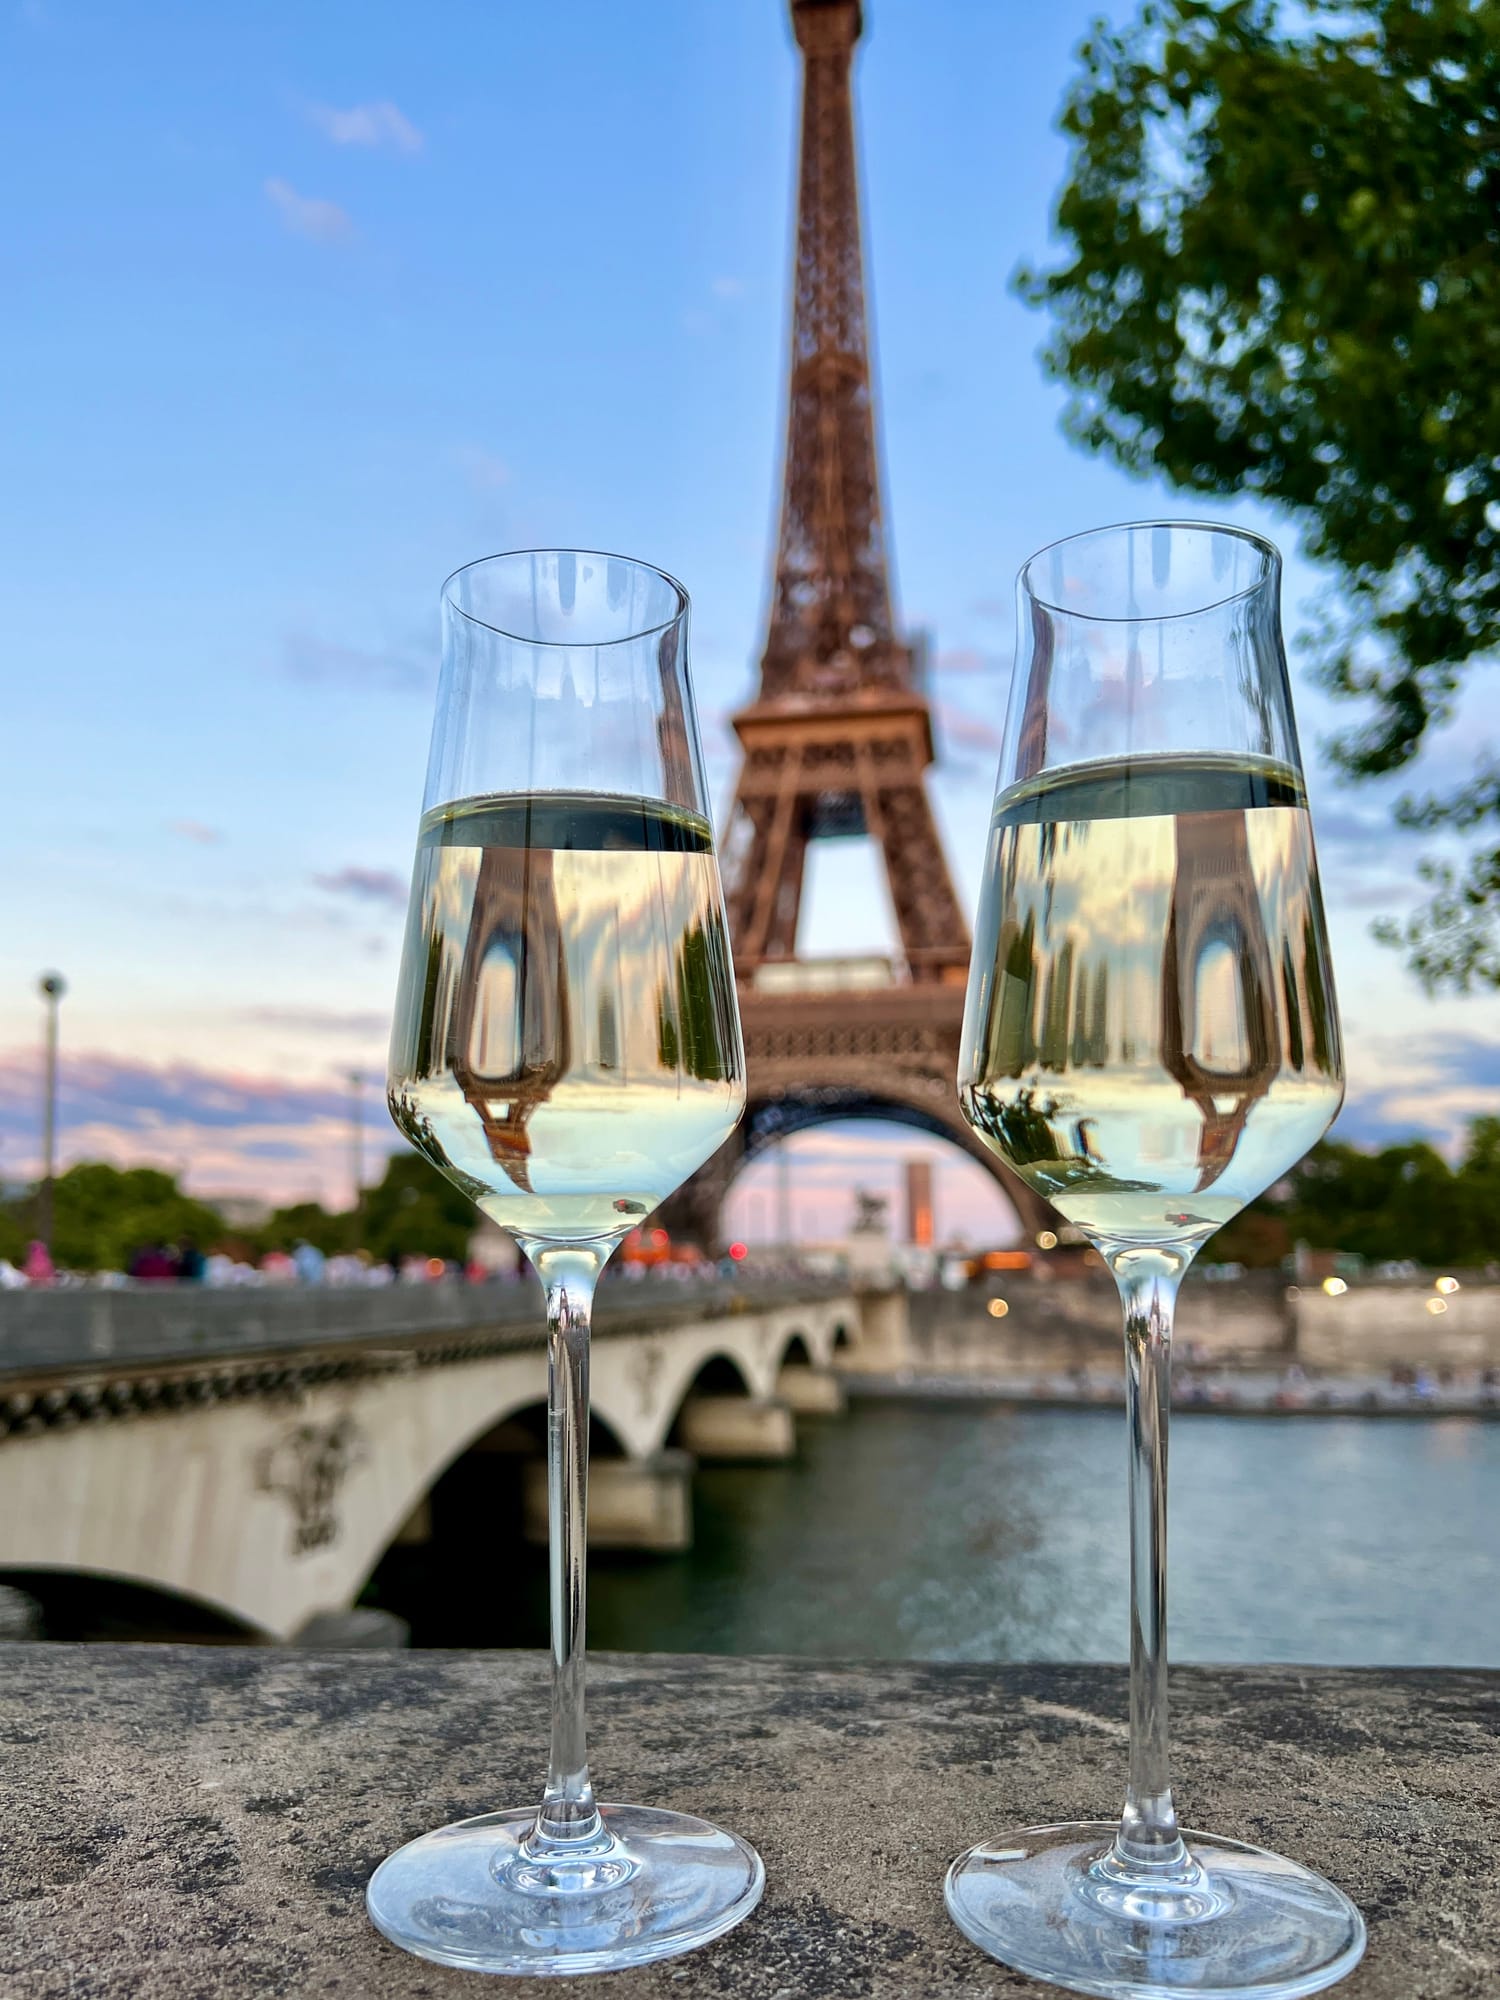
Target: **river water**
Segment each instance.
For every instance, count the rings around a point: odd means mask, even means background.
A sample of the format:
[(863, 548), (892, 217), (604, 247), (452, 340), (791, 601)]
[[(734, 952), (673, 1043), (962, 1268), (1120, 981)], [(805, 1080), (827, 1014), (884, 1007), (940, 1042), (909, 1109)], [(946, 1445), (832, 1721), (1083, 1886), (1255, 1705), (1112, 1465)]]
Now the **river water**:
[[(1128, 1640), (1124, 1417), (1116, 1410), (1018, 1410), (983, 1404), (862, 1401), (842, 1420), (801, 1424), (797, 1461), (776, 1467), (702, 1469), (695, 1482), (696, 1547), (682, 1558), (595, 1558), (590, 1583), (590, 1644), (597, 1648), (932, 1660), (1123, 1660)], [(1171, 1444), (1171, 1653), (1177, 1661), (1500, 1666), (1500, 1424), (1476, 1419), (1239, 1418), (1192, 1412), (1175, 1418)]]

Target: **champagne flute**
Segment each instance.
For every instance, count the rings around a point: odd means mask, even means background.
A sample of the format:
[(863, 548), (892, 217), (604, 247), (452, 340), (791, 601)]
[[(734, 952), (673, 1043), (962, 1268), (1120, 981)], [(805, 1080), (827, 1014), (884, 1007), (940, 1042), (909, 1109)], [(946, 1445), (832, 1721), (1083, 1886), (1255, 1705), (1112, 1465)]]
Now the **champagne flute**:
[(715, 1151), (741, 1118), (746, 1087), (738, 1010), (687, 659), (689, 600), (675, 580), (645, 564), (594, 552), (536, 551), (494, 557), (459, 570), (444, 586), (442, 667), (389, 1061), (389, 1107), (404, 1135), (518, 1241), (545, 1288), (549, 1356), (548, 1441), (552, 1674), (551, 1754), (541, 1806), (487, 1813), (412, 1840), (378, 1867), (366, 1894), (372, 1921), (391, 1941), (431, 1961), (500, 1973), (583, 1973), (640, 1964), (688, 1950), (721, 1934), (752, 1911), (764, 1886), (761, 1860), (745, 1841), (689, 1814), (595, 1802), (584, 1737), (584, 1635), (589, 1323), (596, 1280), (617, 1243)]
[(1343, 1061), (1327, 939), (1279, 621), (1280, 556), (1257, 536), (1208, 524), (1134, 524), (1076, 536), (1041, 552), (1020, 573), (1018, 649), (962, 1033), (958, 1086), (965, 1116), (983, 1140), (1097, 1248), (1115, 1277), (1124, 1311), (1130, 1451), (1131, 1601), (1129, 1773), (1122, 1821), (1024, 1828), (973, 1848), (949, 1869), (946, 1902), (959, 1928), (993, 1956), (1031, 1976), (1112, 2000), (1290, 1999), (1342, 1978), (1363, 1952), (1364, 1922), (1346, 1895), (1303, 1866), (1230, 1839), (1178, 1830), (1169, 1778), (1165, 1620), (1167, 1438), (1171, 1325), (1177, 1287), (1202, 1242), (1296, 1162), (1329, 1126), (1343, 1099)]

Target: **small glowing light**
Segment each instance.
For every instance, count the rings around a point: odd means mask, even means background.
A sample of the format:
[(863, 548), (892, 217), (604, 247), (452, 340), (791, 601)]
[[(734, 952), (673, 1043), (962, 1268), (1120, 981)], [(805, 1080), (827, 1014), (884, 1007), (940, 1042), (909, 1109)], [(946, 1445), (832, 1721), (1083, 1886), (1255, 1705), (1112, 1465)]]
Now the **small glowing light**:
[(447, 1269), (444, 1260), (434, 1256), (427, 1261), (426, 1269), (429, 1277), (434, 1279), (441, 1278)]
[(1334, 1297), (1343, 1295), (1348, 1289), (1346, 1282), (1342, 1279), (1335, 1276), (1331, 1276), (1324, 1279), (1322, 1283), (1322, 1289), (1327, 1296)]
[(1427, 1312), (1432, 1315), (1444, 1314), (1448, 1310), (1446, 1301), (1441, 1298), (1430, 1298), (1425, 1303)]
[(747, 1245), (743, 1242), (737, 1241), (730, 1244), (728, 1254), (731, 1260), (735, 1262), (743, 1261), (748, 1254)]
[(1057, 1247), (1058, 1239), (1056, 1233), (1050, 1230), (1044, 1230), (1038, 1233), (1035, 1240), (1038, 1248), (1045, 1251), (1049, 1251)]
[(1009, 1310), (1008, 1303), (1002, 1298), (993, 1298), (988, 1301), (986, 1310), (990, 1316), (997, 1319), (1005, 1317)]
[(664, 1228), (656, 1227), (649, 1233), (652, 1246), (658, 1249), (664, 1249), (668, 1247), (670, 1240), (668, 1233)]
[(1458, 1280), (1451, 1276), (1440, 1276), (1434, 1282), (1434, 1289), (1440, 1294), (1445, 1296), (1453, 1294), (1461, 1288)]

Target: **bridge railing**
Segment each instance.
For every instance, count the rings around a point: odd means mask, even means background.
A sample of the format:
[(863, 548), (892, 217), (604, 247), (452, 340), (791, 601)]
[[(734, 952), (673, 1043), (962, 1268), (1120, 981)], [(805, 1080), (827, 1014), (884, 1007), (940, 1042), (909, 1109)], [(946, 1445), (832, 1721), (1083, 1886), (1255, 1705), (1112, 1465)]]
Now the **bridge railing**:
[[(452, 1335), (479, 1334), (523, 1347), (544, 1340), (540, 1292), (534, 1281), (484, 1284), (430, 1283), (374, 1288), (320, 1286), (213, 1290), (195, 1286), (127, 1286), (109, 1289), (37, 1290), (0, 1294), (0, 1379), (124, 1366), (158, 1366), (320, 1349), (347, 1349)], [(647, 1280), (610, 1283), (601, 1288), (594, 1327), (599, 1336), (786, 1303), (848, 1294), (848, 1281), (811, 1277), (779, 1279)]]

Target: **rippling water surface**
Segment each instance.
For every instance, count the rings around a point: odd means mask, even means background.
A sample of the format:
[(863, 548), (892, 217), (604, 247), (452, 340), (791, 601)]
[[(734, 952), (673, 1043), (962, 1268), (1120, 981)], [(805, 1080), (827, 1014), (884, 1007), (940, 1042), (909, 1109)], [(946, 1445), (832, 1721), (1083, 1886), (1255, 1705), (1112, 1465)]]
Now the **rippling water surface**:
[[(1010, 1410), (985, 1405), (862, 1402), (842, 1420), (802, 1426), (798, 1461), (781, 1467), (703, 1470), (695, 1482), (697, 1546), (684, 1558), (595, 1561), (590, 1590), (590, 1642), (600, 1648), (953, 1660), (1119, 1660), (1127, 1650), (1124, 1418), (1116, 1411)], [(1177, 1419), (1172, 1436), (1171, 1648), (1175, 1660), (1500, 1666), (1500, 1602), (1494, 1545), (1500, 1510), (1500, 1424), (1468, 1419), (1238, 1418), (1194, 1414)]]

